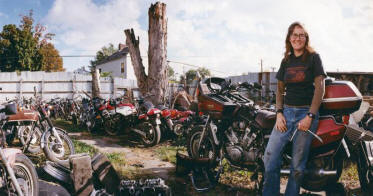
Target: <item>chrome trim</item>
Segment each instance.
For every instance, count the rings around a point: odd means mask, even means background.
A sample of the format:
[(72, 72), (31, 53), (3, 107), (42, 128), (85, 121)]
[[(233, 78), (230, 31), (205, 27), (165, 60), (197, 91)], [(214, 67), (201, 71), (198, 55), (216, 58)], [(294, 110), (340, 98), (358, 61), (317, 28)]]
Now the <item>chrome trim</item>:
[(350, 158), (350, 156), (351, 156), (346, 142), (344, 138), (343, 137), (342, 142), (343, 146), (346, 152), (348, 158)]
[(362, 97), (342, 97), (340, 98), (327, 98), (322, 100), (322, 103), (337, 102), (352, 101), (357, 101), (362, 100)]

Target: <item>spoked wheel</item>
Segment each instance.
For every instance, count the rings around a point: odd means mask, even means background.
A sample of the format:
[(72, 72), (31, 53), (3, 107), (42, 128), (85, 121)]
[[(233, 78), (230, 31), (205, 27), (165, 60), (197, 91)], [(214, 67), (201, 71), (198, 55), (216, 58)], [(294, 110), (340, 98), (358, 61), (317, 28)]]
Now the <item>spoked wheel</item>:
[[(28, 137), (30, 141), (27, 148), (27, 151), (34, 154), (42, 152), (41, 151), (40, 145), (41, 137), (42, 133), (39, 127), (37, 126), (34, 127), (34, 130), (32, 130), (32, 126), (23, 126), (18, 129), (20, 129), (18, 134), (20, 142), (22, 145), (23, 146), (27, 145)], [(33, 134), (32, 136), (30, 135)]]
[(120, 114), (115, 114), (115, 115), (111, 117), (104, 120), (104, 129), (107, 134), (113, 136), (119, 135), (119, 133), (120, 127), (118, 125), (121, 120), (121, 118)]
[(211, 138), (207, 136), (206, 135), (203, 141), (202, 141), (200, 146), (198, 147), (202, 132), (203, 127), (201, 126), (196, 126), (190, 133), (188, 137), (187, 144), (187, 150), (190, 157), (195, 158), (208, 158), (212, 160), (216, 160), (217, 156), (217, 152), (216, 147), (213, 142)]
[(51, 132), (52, 131), (48, 131), (45, 136), (44, 146), (43, 150), (47, 158), (48, 159), (54, 162), (61, 163), (59, 164), (67, 165), (68, 163), (68, 159), (70, 155), (75, 154), (75, 151), (73, 143), (69, 136), (64, 132), (56, 128), (57, 133), (61, 139), (62, 141), (62, 145), (57, 141), (57, 137), (54, 136)]
[(371, 195), (373, 191), (373, 175), (371, 169), (370, 169), (364, 154), (361, 149), (359, 155), (357, 159), (358, 172), (360, 184), (361, 189), (364, 196), (367, 195)]
[[(17, 154), (16, 156), (16, 160), (14, 165), (13, 168), (17, 181), (20, 186), (21, 190), (25, 196), (38, 196), (39, 194), (39, 189), (38, 176), (34, 167), (32, 163), (25, 155), (21, 154)], [(8, 190), (4, 190), (2, 189), (0, 193), (1, 195), (5, 194), (6, 195), (14, 195), (14, 196), (18, 195), (15, 187), (10, 178), (7, 178)], [(2, 166), (2, 172), (6, 171), (4, 166)]]
[(144, 131), (146, 135), (145, 137), (141, 137), (142, 143), (143, 141), (144, 146), (149, 147), (157, 145), (159, 143), (161, 135), (160, 127), (157, 125), (158, 126), (154, 126), (149, 122), (144, 122), (140, 124), (140, 130)]

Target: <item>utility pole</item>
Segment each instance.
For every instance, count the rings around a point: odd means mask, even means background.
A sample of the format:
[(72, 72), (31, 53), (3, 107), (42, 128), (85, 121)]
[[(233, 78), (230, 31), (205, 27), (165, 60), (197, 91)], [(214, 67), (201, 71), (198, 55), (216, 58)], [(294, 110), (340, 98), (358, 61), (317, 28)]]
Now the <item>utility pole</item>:
[(264, 60), (260, 59), (261, 73), (263, 73), (263, 61)]

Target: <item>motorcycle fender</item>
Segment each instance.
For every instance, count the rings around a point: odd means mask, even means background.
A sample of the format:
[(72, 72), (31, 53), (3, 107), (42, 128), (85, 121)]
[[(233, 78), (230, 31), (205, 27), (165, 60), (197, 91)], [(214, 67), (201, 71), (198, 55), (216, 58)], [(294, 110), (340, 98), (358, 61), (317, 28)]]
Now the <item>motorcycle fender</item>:
[(121, 108), (117, 108), (116, 112), (122, 114), (123, 116), (127, 116), (132, 114), (132, 109)]
[(370, 165), (371, 167), (373, 164), (373, 141), (364, 141), (362, 147), (363, 145), (363, 149), (365, 146), (366, 156)]
[(217, 126), (215, 124), (211, 123), (210, 123), (209, 127), (210, 126), (211, 135), (212, 134), (215, 145), (219, 145), (219, 142), (216, 134), (217, 132)]
[(40, 138), (41, 142), (40, 140), (41, 149), (43, 149), (45, 145), (45, 141), (44, 143), (45, 139), (45, 136), (48, 131), (44, 131), (42, 134), (41, 139)]
[(160, 125), (161, 124), (161, 120), (157, 117), (156, 119), (155, 117), (155, 121), (156, 125)]

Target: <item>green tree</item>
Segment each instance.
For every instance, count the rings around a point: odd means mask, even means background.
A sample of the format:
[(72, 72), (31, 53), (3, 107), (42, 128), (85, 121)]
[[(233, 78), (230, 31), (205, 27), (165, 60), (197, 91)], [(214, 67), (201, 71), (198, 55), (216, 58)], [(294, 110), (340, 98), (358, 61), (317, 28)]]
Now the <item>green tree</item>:
[(119, 50), (113, 47), (115, 46), (111, 43), (108, 44), (110, 45), (102, 47), (97, 53), (96, 51), (96, 56), (94, 60), (91, 61), (91, 65), (94, 66), (95, 66), (108, 57), (118, 51)]
[(202, 67), (198, 68), (197, 70), (193, 69), (188, 70), (185, 74), (185, 79), (188, 85), (189, 84), (197, 77), (197, 71), (203, 80), (204, 78), (209, 77), (211, 76), (211, 73), (209, 69)]
[(168, 76), (169, 79), (174, 79), (175, 75), (175, 73), (172, 67), (171, 66), (167, 66), (168, 71), (167, 69), (168, 72), (167, 76)]
[[(28, 15), (22, 16), (20, 24), (18, 27), (14, 24), (10, 24), (3, 26), (3, 30), (0, 33), (0, 71), (36, 71), (41, 70), (45, 67), (52, 66), (50, 65), (45, 65), (49, 61), (44, 60), (49, 53), (51, 53), (46, 50), (57, 50), (47, 41), (52, 39), (53, 35), (49, 33), (45, 33), (46, 28), (40, 24), (34, 26), (33, 13), (31, 9)], [(59, 57), (58, 51), (51, 51)]]

